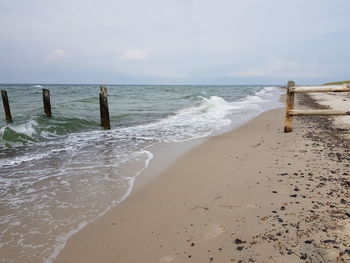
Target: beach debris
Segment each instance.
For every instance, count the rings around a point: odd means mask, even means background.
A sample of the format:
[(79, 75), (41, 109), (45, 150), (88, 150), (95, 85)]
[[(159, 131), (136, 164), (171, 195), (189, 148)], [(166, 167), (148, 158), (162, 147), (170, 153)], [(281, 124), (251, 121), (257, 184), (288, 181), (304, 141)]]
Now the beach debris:
[(247, 243), (247, 242), (240, 239), (236, 238), (234, 242), (236, 244), (242, 244)]
[(195, 207), (188, 209), (191, 210), (200, 209), (198, 208), (203, 209), (209, 211), (210, 209), (206, 207), (202, 206), (195, 206)]
[(337, 243), (336, 240), (328, 239), (326, 240), (321, 241), (324, 243), (328, 243), (335, 244)]

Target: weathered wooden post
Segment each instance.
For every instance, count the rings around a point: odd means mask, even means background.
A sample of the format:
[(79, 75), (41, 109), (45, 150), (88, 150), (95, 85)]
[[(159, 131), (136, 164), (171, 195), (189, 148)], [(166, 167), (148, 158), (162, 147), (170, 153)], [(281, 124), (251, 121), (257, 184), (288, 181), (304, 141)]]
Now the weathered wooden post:
[(292, 131), (293, 116), (291, 115), (290, 114), (290, 110), (294, 110), (294, 93), (291, 88), (295, 86), (295, 82), (293, 81), (288, 81), (288, 86), (286, 98), (286, 108), (285, 119), (284, 132), (287, 133)]
[(106, 87), (100, 86), (100, 92), (99, 94), (100, 108), (101, 126), (105, 128), (103, 129), (111, 129), (110, 122), (108, 106), (107, 92), (107, 88)]
[(12, 118), (9, 104), (7, 92), (6, 90), (1, 90), (2, 99), (3, 101), (4, 111), (5, 113), (6, 121), (11, 122), (12, 122)]
[(50, 95), (50, 91), (47, 89), (42, 88), (44, 89), (42, 89), (43, 95), (43, 101), (44, 107), (44, 111), (47, 117), (51, 117), (51, 112)]

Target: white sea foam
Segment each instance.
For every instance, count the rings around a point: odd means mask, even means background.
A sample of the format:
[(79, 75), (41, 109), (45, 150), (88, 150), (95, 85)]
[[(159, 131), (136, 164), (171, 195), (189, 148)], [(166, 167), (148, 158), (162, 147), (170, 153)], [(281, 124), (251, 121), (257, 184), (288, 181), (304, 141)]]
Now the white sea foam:
[(36, 131), (35, 127), (39, 126), (38, 125), (38, 123), (34, 120), (29, 120), (29, 121), (23, 124), (19, 125), (9, 125), (9, 128), (17, 133), (22, 134), (23, 134), (29, 137), (33, 137), (36, 133)]
[(5, 130), (8, 125), (1, 127), (0, 130), (0, 137), (2, 140), (3, 136), (3, 135), (5, 131)]
[(276, 91), (276, 87), (266, 87), (256, 93), (257, 96), (266, 96), (264, 95), (272, 96)]
[(47, 154), (36, 154), (34, 155), (27, 155), (19, 157), (4, 159), (0, 159), (0, 167), (7, 166), (11, 166), (20, 164), (24, 162), (27, 162), (35, 160), (40, 159), (47, 156)]
[(69, 238), (73, 236), (73, 235), (77, 233), (90, 223), (94, 221), (102, 216), (113, 207), (117, 205), (126, 199), (130, 194), (134, 186), (135, 181), (137, 176), (139, 176), (148, 166), (150, 162), (153, 158), (153, 154), (150, 152), (146, 150), (142, 150), (141, 153), (145, 154), (147, 157), (144, 162), (144, 167), (140, 170), (138, 171), (134, 177), (123, 177), (125, 178), (123, 179), (127, 181), (127, 190), (119, 199), (115, 200), (102, 212), (94, 218), (89, 221), (85, 221), (80, 223), (77, 227), (73, 229), (65, 235), (59, 236), (56, 238), (57, 244), (54, 249), (52, 253), (47, 257), (44, 259), (43, 263), (49, 263), (53, 262), (65, 246)]

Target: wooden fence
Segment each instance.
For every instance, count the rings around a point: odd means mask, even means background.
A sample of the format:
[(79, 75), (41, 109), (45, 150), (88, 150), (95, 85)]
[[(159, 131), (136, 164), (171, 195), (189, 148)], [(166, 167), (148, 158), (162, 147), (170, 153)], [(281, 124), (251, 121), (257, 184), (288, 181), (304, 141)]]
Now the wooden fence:
[(350, 86), (328, 87), (327, 86), (321, 87), (295, 87), (295, 81), (289, 81), (288, 86), (286, 100), (286, 108), (285, 119), (284, 132), (287, 133), (292, 131), (293, 116), (305, 116), (336, 115), (341, 116), (350, 115), (350, 109), (348, 110), (294, 110), (295, 93), (301, 93), (324, 92), (350, 92)]
[[(107, 92), (107, 88), (102, 86), (101, 85), (99, 96), (100, 108), (101, 126), (105, 129), (111, 129), (110, 122), (108, 106)], [(50, 91), (47, 89), (42, 88), (43, 97), (44, 113), (49, 119), (52, 116), (50, 98)], [(5, 117), (7, 122), (12, 122), (13, 120), (11, 114), (8, 96), (6, 90), (1, 90), (1, 93), (3, 102)]]

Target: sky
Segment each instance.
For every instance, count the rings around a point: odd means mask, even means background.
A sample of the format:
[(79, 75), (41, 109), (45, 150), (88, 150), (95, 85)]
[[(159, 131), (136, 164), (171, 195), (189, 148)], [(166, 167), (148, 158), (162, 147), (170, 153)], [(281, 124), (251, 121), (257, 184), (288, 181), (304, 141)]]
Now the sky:
[(290, 80), (294, 80), (299, 84), (319, 84), (329, 81), (350, 79), (350, 0), (344, 0), (146, 0), (0, 0), (0, 83), (13, 83), (130, 84), (283, 84)]

